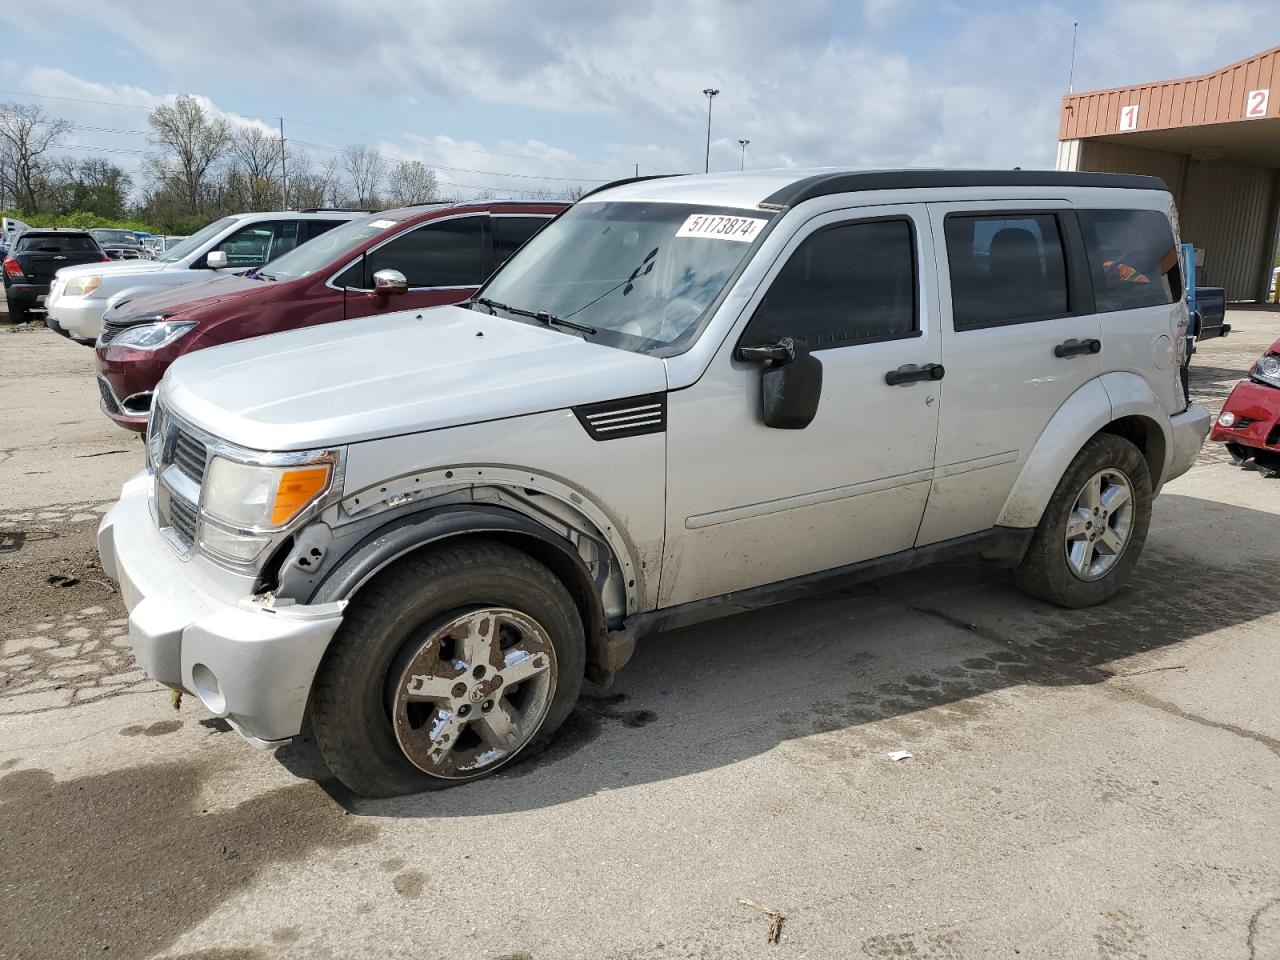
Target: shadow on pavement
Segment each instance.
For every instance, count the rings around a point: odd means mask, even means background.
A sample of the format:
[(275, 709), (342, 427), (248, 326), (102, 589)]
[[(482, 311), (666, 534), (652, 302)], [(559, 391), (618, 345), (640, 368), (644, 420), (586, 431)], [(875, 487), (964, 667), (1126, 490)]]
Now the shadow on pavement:
[[(481, 816), (558, 804), (611, 789), (694, 774), (761, 754), (785, 742), (833, 731), (854, 731), (855, 735), (813, 740), (815, 761), (842, 760), (904, 744), (876, 725), (909, 717), (919, 735), (968, 733), (992, 708), (981, 695), (1024, 685), (1051, 686), (1102, 683), (1123, 670), (1120, 661), (1280, 611), (1275, 571), (1280, 547), (1280, 515), (1182, 496), (1162, 495), (1151, 540), (1129, 586), (1110, 602), (1088, 610), (1063, 610), (1029, 598), (1012, 587), (1007, 571), (979, 563), (949, 564), (677, 631), (645, 641), (612, 689), (588, 691), (548, 751), (488, 780), (433, 793), (376, 802), (354, 798), (331, 778), (308, 737), (277, 752), (280, 761), (298, 776), (320, 780), (335, 799), (354, 812), (399, 817)], [(1237, 541), (1248, 547), (1232, 556)]]

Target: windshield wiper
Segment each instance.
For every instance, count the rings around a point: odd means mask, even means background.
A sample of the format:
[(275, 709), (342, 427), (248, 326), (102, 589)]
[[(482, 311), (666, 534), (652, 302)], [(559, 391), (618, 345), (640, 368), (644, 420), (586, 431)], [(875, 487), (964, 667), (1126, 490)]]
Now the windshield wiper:
[(249, 275), (252, 278), (259, 279), (263, 279), (274, 282), (277, 280), (277, 277), (271, 274), (265, 273), (259, 270)]
[(557, 317), (545, 311), (535, 311), (514, 307), (485, 297), (475, 297), (471, 302), (487, 307), (492, 315), (496, 315), (496, 309), (518, 316), (534, 319), (547, 326), (559, 326), (585, 333), (589, 335), (595, 335), (599, 332), (592, 326)]

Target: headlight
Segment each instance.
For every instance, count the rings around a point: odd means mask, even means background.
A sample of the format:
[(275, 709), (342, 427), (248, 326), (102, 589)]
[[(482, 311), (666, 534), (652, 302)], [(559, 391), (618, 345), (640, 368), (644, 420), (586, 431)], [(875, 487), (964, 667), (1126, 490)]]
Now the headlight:
[(1268, 354), (1261, 357), (1257, 362), (1252, 372), (1254, 378), (1271, 385), (1280, 387), (1280, 356)]
[(194, 321), (164, 321), (162, 322), (141, 324), (127, 328), (110, 341), (110, 345), (141, 350), (156, 350), (168, 345), (186, 334), (198, 324)]
[(203, 510), (210, 517), (240, 529), (279, 528), (289, 523), (326, 491), (332, 475), (331, 463), (308, 464), (293, 466), (263, 466), (247, 464), (215, 456), (203, 483)]
[(63, 291), (64, 296), (89, 296), (98, 289), (102, 281), (102, 275), (91, 275), (89, 276), (78, 276), (69, 278)]

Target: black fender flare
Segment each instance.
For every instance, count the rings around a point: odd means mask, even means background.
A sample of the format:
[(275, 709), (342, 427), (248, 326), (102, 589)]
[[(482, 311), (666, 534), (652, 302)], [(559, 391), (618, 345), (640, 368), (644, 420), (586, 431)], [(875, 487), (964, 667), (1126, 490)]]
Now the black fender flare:
[(572, 543), (531, 519), (507, 508), (478, 505), (449, 505), (398, 516), (370, 532), (346, 552), (315, 588), (305, 603), (320, 604), (349, 599), (382, 569), (419, 550), (458, 537), (487, 537), (503, 541), (525, 551), (549, 568), (570, 592), (582, 616), (587, 646), (587, 677), (598, 683), (608, 683), (617, 658), (610, 655), (604, 605), (588, 569)]

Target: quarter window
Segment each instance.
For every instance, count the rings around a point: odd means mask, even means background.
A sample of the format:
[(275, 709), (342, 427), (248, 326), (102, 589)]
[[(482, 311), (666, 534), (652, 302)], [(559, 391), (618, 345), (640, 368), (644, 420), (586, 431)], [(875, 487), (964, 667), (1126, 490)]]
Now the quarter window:
[(1178, 255), (1172, 229), (1167, 217), (1158, 211), (1144, 210), (1093, 210), (1078, 212), (1093, 280), (1098, 312), (1107, 312), (1172, 304), (1181, 300), (1183, 286)]
[(819, 230), (804, 240), (777, 276), (752, 319), (746, 336), (753, 342), (772, 343), (785, 336), (803, 342), (812, 350), (911, 336), (918, 331), (916, 300), (917, 287), (913, 232), (910, 221), (897, 219), (838, 225)]
[(1065, 260), (1058, 220), (1054, 214), (1004, 214), (983, 216), (947, 215), (944, 228), (951, 283), (953, 326), (958, 331), (1046, 319), (1069, 314)]
[(478, 286), (485, 278), (483, 239), (483, 216), (468, 216), (460, 218), (429, 223), (395, 239), (368, 254), (367, 261), (368, 275), (362, 285), (366, 290), (372, 287), (372, 274), (383, 269), (396, 269), (404, 275), (410, 287), (455, 287)]

